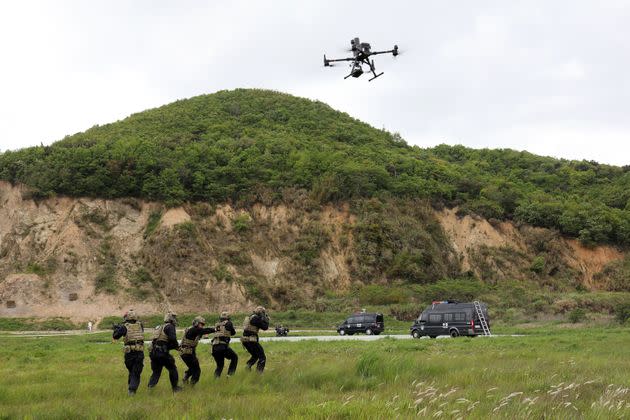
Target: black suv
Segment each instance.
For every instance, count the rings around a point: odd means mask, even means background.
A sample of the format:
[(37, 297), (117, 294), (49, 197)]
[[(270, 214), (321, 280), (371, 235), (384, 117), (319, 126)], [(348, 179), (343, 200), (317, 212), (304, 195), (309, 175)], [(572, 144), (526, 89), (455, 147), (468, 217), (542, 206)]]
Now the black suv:
[[(441, 301), (435, 302), (426, 308), (410, 328), (411, 335), (415, 338), (419, 338), (422, 336), (428, 336), (431, 338), (435, 338), (440, 335), (448, 335), (455, 337), (462, 335), (465, 336), (472, 336), (483, 335), (483, 329), (477, 315), (475, 308), (474, 303), (462, 303), (454, 301)], [(481, 310), (487, 323), (489, 329), (490, 325), (487, 307), (484, 303), (480, 303)]]
[(379, 313), (369, 313), (361, 312), (350, 316), (340, 325), (338, 326), (337, 331), (340, 335), (350, 335), (361, 332), (370, 335), (379, 335), (384, 329), (384, 322), (383, 315)]

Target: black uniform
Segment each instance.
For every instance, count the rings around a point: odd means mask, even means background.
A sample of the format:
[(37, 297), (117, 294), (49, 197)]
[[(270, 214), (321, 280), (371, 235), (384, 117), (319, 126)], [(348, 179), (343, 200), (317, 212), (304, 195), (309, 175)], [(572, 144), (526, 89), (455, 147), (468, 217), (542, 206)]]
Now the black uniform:
[[(124, 354), (124, 361), (125, 365), (128, 370), (128, 390), (130, 394), (134, 394), (139, 386), (141, 377), (141, 373), (143, 369), (144, 351), (131, 351)], [(123, 325), (116, 325), (112, 337), (117, 340), (127, 335), (127, 328)], [(128, 323), (136, 323), (136, 320), (129, 320)], [(144, 326), (140, 323), (142, 330)]]
[[(247, 337), (256, 336), (256, 341), (241, 342), (247, 351), (251, 354), (251, 358), (246, 363), (247, 369), (251, 369), (253, 365), (257, 363), (257, 371), (261, 373), (264, 371), (266, 360), (266, 356), (264, 350), (258, 341), (258, 335), (250, 331), (243, 330), (243, 336)], [(269, 326), (269, 319), (266, 314), (255, 314), (250, 317), (250, 324), (257, 327), (262, 330), (267, 330)]]
[(163, 327), (163, 332), (167, 337), (167, 341), (162, 341), (154, 340), (152, 350), (150, 354), (152, 374), (148, 384), (150, 388), (154, 387), (158, 382), (162, 372), (162, 368), (166, 368), (169, 373), (169, 380), (174, 391), (179, 390), (178, 381), (178, 373), (174, 358), (169, 352), (170, 350), (179, 348), (179, 344), (176, 337), (176, 327), (171, 323), (166, 323)]
[[(196, 355), (196, 347), (192, 347), (192, 354), (181, 354), (182, 359), (188, 368), (184, 374), (183, 381), (188, 383), (189, 379), (192, 386), (198, 382), (201, 374), (201, 370), (198, 359)], [(214, 327), (202, 328), (199, 326), (192, 326), (185, 332), (185, 338), (192, 340), (196, 340), (197, 338), (215, 331)]]
[[(236, 370), (238, 362), (238, 355), (229, 347), (230, 337), (217, 337), (218, 343), (212, 345), (212, 355), (216, 362), (217, 366), (214, 373), (215, 379), (221, 376), (224, 366), (225, 359), (230, 360), (227, 375), (230, 376), (234, 374)], [(225, 330), (231, 334), (232, 336), (236, 334), (236, 331), (231, 320), (220, 319), (220, 322), (225, 321)]]

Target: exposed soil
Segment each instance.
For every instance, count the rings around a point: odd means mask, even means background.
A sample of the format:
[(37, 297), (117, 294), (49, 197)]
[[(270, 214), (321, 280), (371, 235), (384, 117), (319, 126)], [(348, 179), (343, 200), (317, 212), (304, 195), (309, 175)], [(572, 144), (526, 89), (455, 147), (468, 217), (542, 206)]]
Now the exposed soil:
[[(314, 299), (324, 290), (350, 290), (357, 281), (352, 275), (355, 263), (353, 228), (356, 222), (347, 204), (306, 210), (300, 207), (255, 205), (249, 210), (237, 210), (227, 204), (195, 210), (195, 205), (165, 210), (160, 204), (133, 200), (117, 200), (54, 198), (37, 202), (22, 199), (22, 188), (0, 181), (0, 317), (44, 317), (63, 316), (81, 322), (123, 312), (131, 306), (144, 313), (154, 313), (170, 309), (182, 312), (231, 310), (244, 311), (263, 300), (274, 306)], [(519, 254), (521, 259), (501, 263), (500, 272), (507, 276), (514, 272), (527, 272), (527, 267), (509, 267), (509, 264), (526, 264), (537, 254), (520, 229), (507, 222), (491, 223), (483, 219), (457, 216), (454, 208), (435, 213), (458, 255), (462, 271), (481, 272), (477, 255), (479, 249), (498, 249)], [(610, 247), (585, 248), (575, 240), (559, 238), (561, 262), (575, 270), (588, 288), (598, 288), (593, 279), (609, 262), (623, 258), (624, 254)], [(299, 261), (299, 249), (295, 245), (308, 226), (315, 226), (327, 237), (322, 248), (307, 268)], [(153, 232), (147, 231), (150, 215), (162, 210), (161, 220)]]

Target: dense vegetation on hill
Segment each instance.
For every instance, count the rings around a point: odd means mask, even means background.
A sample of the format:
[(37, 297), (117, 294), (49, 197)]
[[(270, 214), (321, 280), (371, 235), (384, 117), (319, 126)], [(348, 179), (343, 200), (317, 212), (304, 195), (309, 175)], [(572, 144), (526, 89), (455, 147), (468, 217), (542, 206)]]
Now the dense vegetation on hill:
[(124, 120), (66, 137), (50, 146), (33, 147), (0, 154), (0, 179), (30, 185), (34, 198), (60, 194), (73, 196), (122, 197), (130, 196), (164, 201), (171, 205), (192, 201), (251, 203), (257, 201), (270, 203), (282, 199), (282, 192), (288, 189), (306, 189), (320, 202), (370, 197), (424, 198), (436, 205), (459, 206), (462, 212), (475, 213), (487, 218), (511, 219), (558, 230), (588, 243), (630, 244), (630, 167), (616, 167), (593, 162), (559, 160), (511, 150), (476, 150), (463, 147), (442, 145), (429, 149), (408, 146), (399, 135), (375, 129), (321, 103), (276, 92), (240, 89), (195, 97), (133, 115)]

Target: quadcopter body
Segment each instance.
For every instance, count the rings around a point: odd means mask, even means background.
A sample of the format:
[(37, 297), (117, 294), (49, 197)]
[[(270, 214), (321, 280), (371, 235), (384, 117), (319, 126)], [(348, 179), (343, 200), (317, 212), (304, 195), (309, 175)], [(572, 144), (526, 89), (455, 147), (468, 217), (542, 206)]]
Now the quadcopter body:
[(363, 65), (368, 65), (369, 71), (374, 75), (368, 80), (371, 81), (384, 74), (384, 72), (377, 74), (375, 69), (374, 60), (369, 57), (380, 54), (392, 53), (395, 58), (399, 53), (398, 46), (395, 44), (393, 49), (384, 51), (372, 51), (370, 43), (360, 42), (360, 38), (356, 37), (350, 41), (351, 45), (350, 51), (353, 53), (353, 57), (334, 59), (327, 59), (326, 55), (324, 55), (324, 66), (328, 67), (332, 65), (331, 63), (345, 61), (350, 62), (351, 69), (349, 74), (343, 78), (346, 79), (351, 76), (357, 78), (364, 74)]

